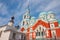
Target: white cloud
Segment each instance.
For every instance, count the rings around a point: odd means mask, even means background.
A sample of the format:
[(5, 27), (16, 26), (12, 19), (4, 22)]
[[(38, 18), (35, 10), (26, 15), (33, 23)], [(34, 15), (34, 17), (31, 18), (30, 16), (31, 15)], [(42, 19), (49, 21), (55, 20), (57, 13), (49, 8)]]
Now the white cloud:
[(49, 5), (48, 3), (48, 6), (43, 10), (48, 11), (60, 5), (60, 0), (53, 0), (52, 3), (51, 1)]
[(41, 2), (42, 1), (44, 0), (30, 0), (30, 4), (31, 3), (35, 5)]
[[(19, 5), (17, 6), (17, 10), (15, 10), (15, 14), (14, 15), (16, 17), (16, 19), (20, 18), (21, 15), (23, 15), (26, 12), (27, 9), (29, 4), (30, 5), (29, 7), (31, 7), (32, 4), (34, 5), (36, 5), (40, 3), (40, 0), (24, 0), (25, 2), (22, 5), (20, 2)], [(19, 8), (20, 10), (18, 10)], [(33, 3), (31, 4), (31, 3)], [(30, 4), (31, 4), (31, 5)], [(20, 7), (21, 7), (21, 8)]]
[(0, 15), (3, 15), (2, 17), (0, 16), (0, 26), (7, 24), (8, 20), (9, 20), (7, 16), (7, 18), (3, 17), (4, 15), (8, 15), (6, 16), (10, 15), (8, 13), (7, 7), (4, 3), (0, 3)]
[(32, 9), (38, 5), (41, 6), (39, 4), (44, 0), (30, 0), (30, 8), (32, 8)]
[(4, 18), (0, 17), (0, 26), (7, 24), (7, 23), (9, 19), (8, 18)]
[(42, 10), (46, 7), (42, 5), (43, 6), (39, 6), (36, 10), (36, 12), (44, 11)]
[[(49, 1), (41, 0), (32, 0), (30, 1), (33, 9), (35, 7), (36, 12), (38, 12), (43, 11), (43, 10), (45, 7), (46, 3), (50, 2)], [(45, 4), (44, 5), (44, 3), (45, 3)]]
[(27, 8), (29, 4), (29, 0), (26, 0), (26, 2), (22, 4), (22, 9), (21, 7), (22, 10)]
[[(19, 5), (17, 6), (17, 10), (15, 10), (15, 14), (14, 15), (15, 15), (15, 17), (18, 17), (25, 13), (27, 7), (28, 7), (28, 4), (29, 4), (29, 0), (26, 0), (23, 4), (19, 3)], [(20, 8), (20, 6), (22, 7)], [(19, 11), (18, 9), (20, 9)], [(22, 6), (21, 6), (22, 5)]]
[[(19, 3), (19, 5), (17, 6), (17, 10), (15, 10), (15, 17), (18, 17), (25, 13), (27, 9), (29, 4), (30, 5), (29, 7), (31, 7), (32, 4), (37, 5), (38, 3), (40, 3), (40, 0), (24, 0), (25, 1), (23, 4)], [(18, 10), (19, 8), (20, 10)], [(33, 3), (31, 4), (31, 3)], [(31, 4), (31, 5), (30, 4)], [(21, 8), (20, 8), (21, 7)]]
[(7, 15), (8, 13), (7, 6), (5, 4), (1, 3), (0, 4), (0, 13), (3, 15)]
[[(14, 9), (14, 15), (16, 18), (17, 21), (19, 19), (21, 15), (25, 13), (26, 9), (28, 6), (29, 0), (25, 0), (27, 1), (22, 4), (19, 3), (19, 4), (16, 9), (15, 11)], [(0, 4), (0, 13), (3, 15), (10, 15), (8, 13), (7, 6), (5, 4), (1, 3)], [(8, 18), (4, 18), (0, 17), (0, 22), (1, 20), (0, 25), (5, 24), (8, 22), (5, 20), (8, 20)], [(22, 8), (19, 7), (22, 5)], [(14, 1), (13, 0), (13, 2), (14, 2)], [(20, 9), (20, 10), (19, 11), (19, 9)]]

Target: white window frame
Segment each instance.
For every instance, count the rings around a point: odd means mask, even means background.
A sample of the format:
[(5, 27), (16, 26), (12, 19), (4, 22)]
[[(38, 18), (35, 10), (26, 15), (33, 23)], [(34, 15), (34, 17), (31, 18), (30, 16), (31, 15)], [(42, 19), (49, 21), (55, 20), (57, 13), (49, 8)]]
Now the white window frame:
[(54, 28), (55, 27), (53, 23), (51, 23), (50, 26), (52, 28)]
[[(53, 39), (56, 35), (56, 31), (54, 30), (53, 30), (51, 31), (52, 35)], [(53, 32), (54, 32), (54, 33), (53, 34)]]

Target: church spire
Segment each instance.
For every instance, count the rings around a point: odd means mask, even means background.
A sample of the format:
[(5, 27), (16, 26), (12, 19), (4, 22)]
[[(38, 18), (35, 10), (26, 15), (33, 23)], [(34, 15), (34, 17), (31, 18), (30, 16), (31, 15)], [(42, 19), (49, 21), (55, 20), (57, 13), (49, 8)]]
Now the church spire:
[(23, 16), (23, 20), (21, 25), (25, 27), (26, 28), (30, 27), (29, 26), (31, 17), (30, 14), (29, 2), (29, 0), (28, 1), (28, 3), (25, 14)]
[(27, 6), (26, 13), (27, 11), (29, 15), (30, 13), (29, 2), (29, 0), (28, 0), (28, 4)]
[(30, 13), (29, 2), (29, 0), (28, 1), (28, 3), (26, 11), (24, 15), (23, 14), (23, 19), (30, 19), (31, 18)]
[(28, 4), (27, 11), (30, 13), (29, 2)]

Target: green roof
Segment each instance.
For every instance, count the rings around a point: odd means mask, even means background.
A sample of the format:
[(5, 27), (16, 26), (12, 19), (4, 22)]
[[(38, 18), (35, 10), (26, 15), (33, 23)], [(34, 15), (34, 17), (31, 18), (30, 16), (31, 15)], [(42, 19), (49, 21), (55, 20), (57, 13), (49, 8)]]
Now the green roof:
[(60, 24), (60, 20), (58, 20), (59, 25)]

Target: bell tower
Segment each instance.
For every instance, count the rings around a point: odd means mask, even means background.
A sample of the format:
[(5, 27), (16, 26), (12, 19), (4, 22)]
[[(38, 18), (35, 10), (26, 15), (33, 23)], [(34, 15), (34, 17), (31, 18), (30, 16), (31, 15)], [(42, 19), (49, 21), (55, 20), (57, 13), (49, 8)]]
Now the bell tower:
[(31, 17), (30, 14), (29, 3), (26, 11), (24, 15), (23, 14), (23, 18), (22, 25), (26, 28), (28, 28), (30, 25), (30, 21)]
[(30, 19), (31, 15), (30, 17), (30, 10), (28, 8), (23, 16), (23, 19)]
[(22, 23), (24, 27), (26, 27), (30, 25), (30, 20), (31, 18), (30, 13), (30, 12), (27, 8), (27, 10), (23, 16), (23, 22)]
[(14, 22), (14, 16), (12, 16), (8, 24), (9, 26), (13, 26)]
[(21, 23), (21, 26), (25, 28), (26, 29), (30, 26), (30, 22), (31, 18), (30, 13), (29, 4), (29, 0), (28, 1), (28, 3), (26, 11), (23, 16), (23, 19)]

